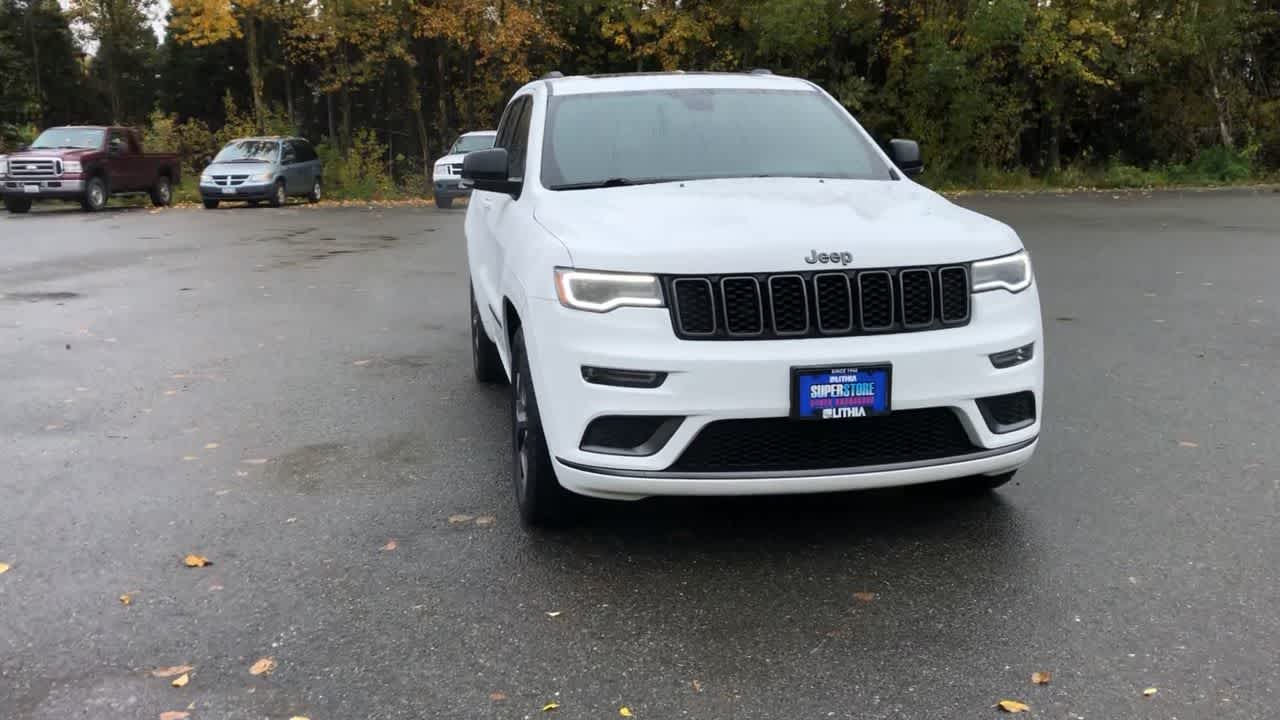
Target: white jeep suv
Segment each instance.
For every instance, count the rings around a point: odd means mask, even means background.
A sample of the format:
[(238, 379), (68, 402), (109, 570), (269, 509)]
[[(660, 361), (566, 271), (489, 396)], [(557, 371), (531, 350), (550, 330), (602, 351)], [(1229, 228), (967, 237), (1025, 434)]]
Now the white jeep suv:
[(907, 178), (922, 168), (916, 143), (895, 139), (883, 153), (843, 107), (811, 82), (756, 71), (743, 74), (647, 74), (587, 77), (549, 76), (520, 88), (504, 110), (494, 149), (467, 154), (461, 175), (475, 186), (465, 223), (472, 295), (471, 327), (476, 378), (512, 384), (513, 479), (522, 519), (531, 525), (561, 520), (575, 494), (623, 500), (659, 495), (719, 495), (820, 492), (952, 480), (977, 489), (999, 486), (1033, 455), (1040, 427), (1043, 363), (1040, 305), (1027, 251), (1010, 227), (957, 206)]

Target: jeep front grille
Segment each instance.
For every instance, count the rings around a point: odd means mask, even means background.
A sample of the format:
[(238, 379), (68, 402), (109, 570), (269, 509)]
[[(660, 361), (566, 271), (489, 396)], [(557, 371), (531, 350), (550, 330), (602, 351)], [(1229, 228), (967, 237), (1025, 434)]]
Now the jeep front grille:
[(948, 266), (762, 274), (694, 276), (666, 276), (663, 280), (675, 332), (679, 338), (695, 340), (741, 340), (822, 337), (921, 331), (966, 325), (970, 317), (970, 292), (967, 266)]

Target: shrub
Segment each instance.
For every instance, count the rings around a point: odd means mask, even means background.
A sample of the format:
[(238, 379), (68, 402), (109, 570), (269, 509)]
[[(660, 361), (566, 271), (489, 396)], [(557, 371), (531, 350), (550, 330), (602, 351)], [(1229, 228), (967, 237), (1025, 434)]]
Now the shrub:
[(324, 167), (324, 180), (332, 193), (358, 199), (371, 199), (388, 197), (393, 191), (393, 184), (385, 163), (387, 147), (377, 141), (374, 131), (364, 127), (355, 133), (351, 147), (345, 158), (336, 148), (327, 141), (320, 144), (316, 148)]

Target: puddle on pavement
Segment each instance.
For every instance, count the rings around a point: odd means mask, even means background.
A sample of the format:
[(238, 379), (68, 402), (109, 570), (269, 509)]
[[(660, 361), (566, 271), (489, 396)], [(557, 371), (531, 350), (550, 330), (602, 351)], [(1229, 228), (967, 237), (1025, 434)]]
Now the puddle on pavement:
[(404, 433), (374, 439), (364, 443), (320, 443), (300, 446), (278, 457), (267, 468), (267, 478), (277, 489), (306, 495), (370, 494), (411, 487), (434, 457), (430, 439), (422, 434)]
[(37, 302), (50, 301), (59, 302), (74, 299), (81, 297), (80, 293), (70, 292), (20, 292), (16, 293), (6, 293), (0, 295), (3, 299), (18, 302)]

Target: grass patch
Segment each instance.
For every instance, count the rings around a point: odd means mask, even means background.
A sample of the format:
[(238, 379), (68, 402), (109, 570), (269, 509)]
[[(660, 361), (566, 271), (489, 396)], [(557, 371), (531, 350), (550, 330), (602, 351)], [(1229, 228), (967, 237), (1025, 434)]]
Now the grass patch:
[(1032, 191), (1062, 189), (1112, 189), (1206, 187), (1273, 182), (1277, 179), (1276, 171), (1268, 172), (1256, 166), (1246, 152), (1224, 147), (1212, 147), (1199, 152), (1189, 163), (1164, 165), (1142, 168), (1115, 160), (1101, 165), (1069, 165), (1055, 172), (1035, 177), (1025, 168), (1006, 170), (980, 168), (966, 173), (933, 175), (926, 173), (925, 184), (940, 191), (982, 190), (1009, 191)]

